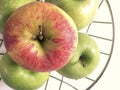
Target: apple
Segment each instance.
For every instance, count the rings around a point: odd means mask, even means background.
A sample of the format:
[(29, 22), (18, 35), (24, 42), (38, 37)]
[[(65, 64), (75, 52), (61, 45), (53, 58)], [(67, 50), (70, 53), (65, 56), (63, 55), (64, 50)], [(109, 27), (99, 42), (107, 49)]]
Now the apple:
[(31, 2), (37, 1), (35, 0), (0, 0), (0, 33), (2, 33), (4, 28), (5, 23), (9, 16), (18, 8), (22, 6)]
[(49, 72), (34, 72), (27, 70), (22, 67), (21, 67), (14, 62), (13, 61), (7, 53), (2, 57), (2, 58), (0, 62), (0, 71), (1, 77), (6, 84), (12, 88), (16, 90), (34, 90), (41, 87), (47, 80), (49, 77)]
[(61, 68), (68, 63), (70, 59), (73, 55), (77, 47), (78, 39), (78, 32), (76, 26), (74, 22), (68, 14), (61, 9), (55, 5), (50, 3), (36, 1), (28, 4), (18, 9), (10, 16), (5, 25), (5, 28), (3, 34), (3, 38), (6, 50), (12, 59), (13, 60), (19, 65), (27, 69), (34, 71), (39, 71), (43, 72), (57, 70)]
[(98, 64), (99, 63), (100, 55), (97, 43), (92, 38), (86, 34), (80, 33), (79, 31), (78, 38), (78, 44), (77, 49), (74, 55), (71, 59), (67, 65), (66, 65), (61, 69), (57, 71), (57, 72), (66, 77), (72, 79), (78, 79), (83, 78), (87, 76), (92, 72), (94, 71)]
[(96, 14), (97, 8), (98, 8), (98, 4), (99, 0), (46, 0), (46, 2), (49, 2), (54, 4), (58, 6), (67, 12), (72, 18), (75, 22), (79, 31), (80, 30), (82, 29), (92, 22)]

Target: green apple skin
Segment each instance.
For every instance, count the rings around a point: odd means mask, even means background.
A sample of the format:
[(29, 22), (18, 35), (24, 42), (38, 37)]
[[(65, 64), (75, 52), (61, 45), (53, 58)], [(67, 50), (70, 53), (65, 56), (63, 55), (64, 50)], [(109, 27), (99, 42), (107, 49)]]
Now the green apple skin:
[(49, 72), (33, 72), (25, 69), (21, 67), (15, 63), (14, 64), (13, 60), (11, 60), (10, 56), (6, 53), (2, 58), (0, 62), (0, 73), (1, 77), (6, 84), (12, 88), (16, 90), (34, 90), (40, 87), (46, 82), (49, 77)]
[(0, 33), (2, 33), (4, 28), (5, 23), (9, 16), (18, 8), (22, 6), (31, 2), (37, 1), (35, 0), (0, 0)]
[(87, 35), (82, 33), (79, 33), (78, 36), (79, 37), (78, 42), (78, 46), (76, 51), (74, 55), (68, 64), (61, 69), (57, 71), (57, 72), (66, 77), (73, 79), (78, 79), (83, 78), (90, 74), (90, 73), (94, 71), (98, 64), (99, 63), (100, 55), (98, 47), (95, 41)]
[(70, 16), (63, 10), (57, 6), (51, 3), (45, 2), (36, 1), (26, 5), (18, 9), (10, 16), (5, 25), (5, 28), (3, 34), (4, 44), (8, 53), (12, 59), (13, 60), (19, 65), (24, 67), (25, 68), (33, 71), (37, 71), (46, 72), (60, 69), (61, 68), (68, 63), (70, 59), (73, 55), (77, 47), (78, 39), (78, 33), (77, 28), (74, 22)]
[(46, 0), (46, 2), (50, 2), (57, 5), (58, 6), (67, 12), (72, 18), (75, 22), (77, 26), (78, 30), (80, 30), (87, 26), (88, 25), (92, 22), (95, 16), (97, 11), (98, 5), (99, 0)]

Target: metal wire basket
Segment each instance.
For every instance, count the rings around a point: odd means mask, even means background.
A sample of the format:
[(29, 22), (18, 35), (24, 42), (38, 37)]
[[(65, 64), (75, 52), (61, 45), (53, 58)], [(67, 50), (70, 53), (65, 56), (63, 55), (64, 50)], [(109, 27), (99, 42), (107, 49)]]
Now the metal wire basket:
[[(90, 25), (80, 32), (86, 33), (87, 34), (94, 39), (97, 43), (100, 49), (101, 57), (100, 62), (97, 68), (88, 76), (84, 78), (77, 80), (68, 79), (68, 78), (62, 76), (56, 72), (55, 71), (51, 72), (50, 76), (46, 83), (39, 89), (37, 90), (54, 90), (52, 89), (59, 90), (88, 90), (92, 88), (98, 81), (102, 76), (106, 69), (110, 61), (112, 55), (114, 44), (114, 39), (115, 33), (114, 20), (111, 7), (109, 1), (107, 0), (100, 0), (98, 11), (96, 17)], [(6, 51), (3, 42), (2, 36), (0, 33), (0, 60)], [(5, 83), (1, 80), (3, 79), (0, 79), (0, 83)], [(9, 87), (7, 85), (3, 84), (5, 87)], [(6, 90), (12, 90), (10, 88)]]

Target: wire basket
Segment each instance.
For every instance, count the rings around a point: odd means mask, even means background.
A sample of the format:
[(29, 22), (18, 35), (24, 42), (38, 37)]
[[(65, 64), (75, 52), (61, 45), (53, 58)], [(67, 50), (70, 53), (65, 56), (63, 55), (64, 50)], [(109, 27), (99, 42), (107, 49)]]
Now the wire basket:
[[(114, 20), (111, 7), (109, 1), (107, 0), (98, 0), (100, 1), (98, 11), (96, 16), (92, 23), (87, 27), (80, 31), (81, 32), (88, 34), (91, 37), (96, 41), (99, 47), (101, 55), (100, 58), (100, 62), (97, 68), (88, 76), (84, 78), (77, 80), (68, 79), (68, 78), (62, 76), (56, 72), (54, 71), (50, 73), (50, 76), (46, 83), (39, 89), (37, 90), (54, 90), (52, 89), (59, 90), (88, 90), (92, 88), (98, 81), (102, 76), (106, 69), (110, 61), (112, 55), (114, 44), (115, 29), (114, 24)], [(2, 34), (0, 34), (0, 60), (6, 51), (6, 49), (5, 49), (2, 37)], [(7, 88), (6, 90), (13, 90), (7, 86), (2, 80), (1, 78), (0, 80), (0, 87), (1, 89), (1, 85)]]

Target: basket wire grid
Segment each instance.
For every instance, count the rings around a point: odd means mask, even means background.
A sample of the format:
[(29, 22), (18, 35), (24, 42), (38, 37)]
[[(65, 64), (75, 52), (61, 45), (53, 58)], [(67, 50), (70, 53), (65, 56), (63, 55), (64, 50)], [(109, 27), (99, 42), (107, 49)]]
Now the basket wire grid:
[[(99, 68), (94, 72), (90, 75), (82, 79), (78, 80), (72, 80), (59, 75), (58, 73), (54, 71), (52, 72), (51, 73), (49, 78), (45, 84), (39, 89), (37, 90), (49, 90), (53, 89), (55, 86), (55, 90), (63, 90), (67, 89), (72, 90), (90, 90), (98, 81), (102, 76), (106, 69), (110, 61), (112, 55), (114, 44), (115, 29), (114, 24), (114, 20), (111, 7), (109, 1), (107, 0), (101, 0), (99, 4), (99, 6), (98, 11), (103, 5), (104, 4), (108, 7), (108, 11), (110, 16), (110, 20), (106, 21), (98, 20), (93, 20), (93, 22), (87, 27), (83, 30), (83, 33), (85, 33), (89, 35), (91, 37), (96, 40), (97, 43), (101, 45), (99, 41), (98, 40), (98, 39), (102, 41), (103, 42), (102, 44), (106, 43), (110, 43), (109, 48), (110, 49), (106, 52), (105, 52), (101, 50), (100, 49), (101, 57), (102, 58), (99, 60), (103, 61), (101, 59), (103, 59), (102, 56), (103, 56), (107, 57), (105, 59), (107, 59), (102, 67), (102, 68), (99, 69)], [(93, 28), (95, 24), (109, 25), (107, 26), (109, 27), (108, 30), (110, 27), (111, 33), (111, 34), (110, 38), (98, 35), (95, 35), (97, 34), (91, 32), (92, 26)], [(4, 47), (3, 39), (1, 33), (0, 36), (0, 60), (6, 51)], [(2, 80), (0, 77), (0, 82), (2, 82)], [(95, 76), (95, 78), (93, 74), (97, 74)], [(102, 28), (101, 26), (99, 29)], [(106, 44), (106, 45), (107, 46), (109, 44)], [(85, 86), (82, 88), (80, 87)], [(105, 13), (100, 14), (103, 15), (103, 14)], [(103, 33), (105, 32), (103, 31), (102, 31)], [(99, 71), (99, 73), (96, 72)], [(104, 33), (107, 34), (109, 33)], [(106, 48), (108, 47), (103, 47)], [(101, 64), (103, 64), (102, 62)], [(96, 31), (97, 33), (97, 30)], [(72, 82), (74, 83), (71, 83)], [(51, 86), (51, 89), (50, 88)]]

